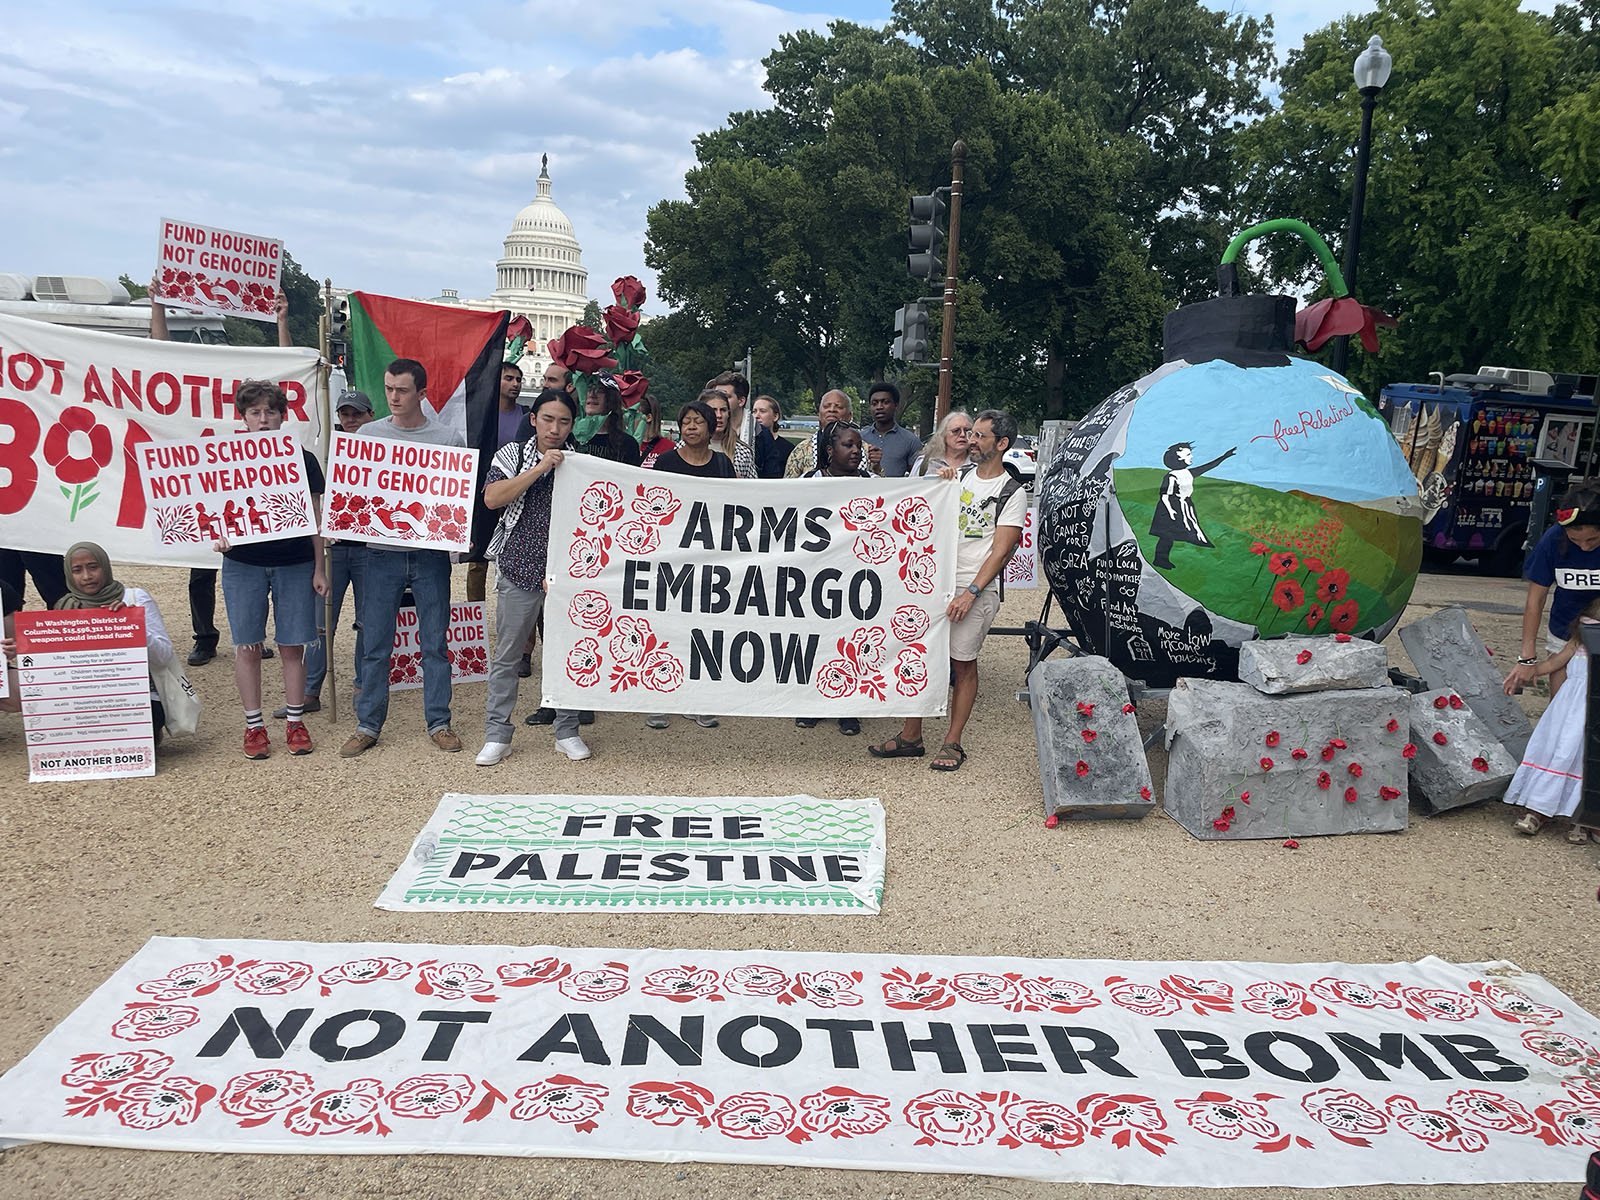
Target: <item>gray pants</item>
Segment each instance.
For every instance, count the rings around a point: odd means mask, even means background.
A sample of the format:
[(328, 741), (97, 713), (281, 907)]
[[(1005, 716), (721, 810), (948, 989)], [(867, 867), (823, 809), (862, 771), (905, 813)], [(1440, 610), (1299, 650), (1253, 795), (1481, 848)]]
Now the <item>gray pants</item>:
[[(484, 741), (510, 743), (513, 734), (512, 715), (518, 696), (520, 659), (543, 606), (543, 591), (529, 592), (514, 585), (502, 574), (496, 574), (496, 641), (489, 673)], [(579, 713), (575, 710), (557, 710), (553, 726), (554, 737), (558, 740), (579, 735)]]

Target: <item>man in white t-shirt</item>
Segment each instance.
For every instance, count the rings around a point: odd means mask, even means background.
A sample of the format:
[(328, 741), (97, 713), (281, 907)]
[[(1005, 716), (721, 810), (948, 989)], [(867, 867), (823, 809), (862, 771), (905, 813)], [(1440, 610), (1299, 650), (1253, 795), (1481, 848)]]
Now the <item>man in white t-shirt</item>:
[[(1027, 491), (1004, 467), (1003, 456), (1017, 440), (1017, 421), (1000, 410), (987, 410), (974, 417), (969, 461), (974, 465), (958, 474), (946, 466), (940, 477), (959, 480), (961, 491), (958, 518), (956, 592), (948, 607), (952, 685), (949, 731), (930, 767), (950, 772), (959, 769), (967, 756), (960, 741), (977, 696), (978, 678), (976, 662), (982, 643), (1000, 607), (998, 583), (1021, 538), (1026, 513)], [(868, 750), (875, 758), (923, 756), (922, 718), (906, 718), (900, 734)]]

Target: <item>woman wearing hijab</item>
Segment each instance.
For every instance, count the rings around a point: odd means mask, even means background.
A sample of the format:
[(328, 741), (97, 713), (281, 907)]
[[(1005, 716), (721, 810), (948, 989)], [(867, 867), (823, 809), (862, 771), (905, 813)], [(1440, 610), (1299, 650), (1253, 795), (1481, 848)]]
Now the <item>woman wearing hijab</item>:
[[(103, 608), (114, 611), (137, 604), (144, 609), (148, 658), (151, 668), (165, 667), (173, 662), (174, 650), (156, 602), (148, 592), (141, 588), (125, 586), (115, 579), (110, 561), (102, 547), (92, 542), (79, 542), (69, 549), (64, 560), (68, 592), (52, 606), (58, 610)], [(152, 680), (150, 687), (150, 700), (154, 738), (159, 745), (166, 721), (165, 711)]]

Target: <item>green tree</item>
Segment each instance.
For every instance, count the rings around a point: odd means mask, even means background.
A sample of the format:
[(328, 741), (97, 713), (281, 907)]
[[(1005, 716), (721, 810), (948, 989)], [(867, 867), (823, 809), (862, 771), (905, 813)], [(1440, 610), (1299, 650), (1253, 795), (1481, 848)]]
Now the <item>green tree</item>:
[[(1254, 216), (1297, 216), (1310, 222), (1342, 253), (1360, 115), (1350, 67), (1371, 34), (1380, 34), (1394, 59), (1394, 74), (1377, 102), (1356, 295), (1398, 317), (1400, 329), (1385, 336), (1380, 362), (1353, 346), (1350, 375), (1370, 395), (1384, 382), (1493, 363), (1556, 370), (1593, 370), (1600, 333), (1600, 97), (1595, 78), (1594, 0), (1577, 9), (1563, 5), (1554, 19), (1519, 10), (1516, 0), (1381, 0), (1376, 15), (1341, 19), (1309, 35), (1284, 67), (1281, 106), (1241, 136), (1247, 169), (1246, 197)], [(1303, 250), (1286, 239), (1264, 246), (1265, 275), (1276, 285), (1302, 289), (1320, 284), (1320, 274)]]
[(590, 299), (586, 305), (581, 319), (580, 324), (598, 333), (605, 334), (602, 306), (596, 300)]

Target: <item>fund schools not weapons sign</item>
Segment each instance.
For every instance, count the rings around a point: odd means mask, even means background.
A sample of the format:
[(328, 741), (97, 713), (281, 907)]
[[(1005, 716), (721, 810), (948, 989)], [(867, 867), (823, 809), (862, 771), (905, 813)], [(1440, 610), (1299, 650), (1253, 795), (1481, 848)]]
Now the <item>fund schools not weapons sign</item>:
[(163, 544), (141, 482), (138, 449), (153, 441), (184, 441), (239, 429), (232, 401), (233, 391), (243, 380), (264, 379), (278, 383), (288, 396), (290, 429), (313, 443), (323, 420), (315, 400), (318, 354), (310, 349), (219, 346), (148, 340), (74, 329), (0, 313), (0, 541), (10, 548), (60, 554), (75, 541), (90, 540), (102, 545), (114, 563), (216, 567), (217, 558), (208, 541)]
[(322, 533), (327, 537), (382, 544), (395, 549), (434, 549), (464, 552), (468, 551), (478, 451), (462, 447), (449, 447), (377, 436), (356, 436), (334, 432), (329, 456)]
[(1273, 1187), (1581, 1180), (1589, 1151), (1600, 1146), (1600, 1024), (1544, 980), (1509, 967), (1422, 962), (1383, 965), (1080, 961), (853, 954), (154, 939), (0, 1080), (0, 1137), (199, 1152), (462, 1153), (714, 1161), (970, 1173), (1143, 1185)]
[(769, 716), (930, 716), (945, 712), (949, 627), (945, 610), (954, 590), (957, 490), (954, 484), (924, 479), (799, 480), (773, 488), (635, 469), (590, 456), (569, 456), (555, 476), (550, 533), (542, 703), (560, 708)]
[(243, 433), (178, 443), (152, 443), (140, 447), (140, 464), (147, 500), (163, 545), (200, 541), (208, 546), (222, 537), (234, 545), (313, 535), (317, 530), (302, 449), (292, 432), (281, 430), (275, 432)]

